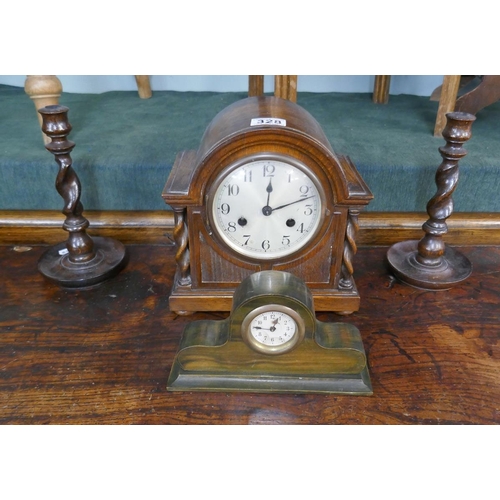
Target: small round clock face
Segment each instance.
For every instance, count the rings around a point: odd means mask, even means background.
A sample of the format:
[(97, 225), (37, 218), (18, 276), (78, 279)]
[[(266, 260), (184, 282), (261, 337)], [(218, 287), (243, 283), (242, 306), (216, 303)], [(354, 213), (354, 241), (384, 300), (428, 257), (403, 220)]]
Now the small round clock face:
[(284, 312), (274, 311), (261, 313), (250, 322), (250, 333), (256, 341), (268, 346), (280, 346), (291, 340), (297, 333), (297, 326), (293, 318)]
[(244, 339), (250, 347), (259, 352), (267, 354), (281, 354), (289, 351), (295, 347), (303, 337), (304, 333), (303, 321), (295, 311), (284, 306), (273, 305), (269, 305), (260, 307), (248, 315), (242, 326), (242, 334)]
[(258, 159), (241, 163), (226, 170), (218, 181), (214, 192), (210, 197), (209, 208), (213, 225), (223, 241), (235, 251), (245, 256), (257, 259), (275, 259), (287, 256), (303, 248), (315, 235), (323, 218), (324, 197), (318, 181), (305, 165), (292, 160), (281, 159)]

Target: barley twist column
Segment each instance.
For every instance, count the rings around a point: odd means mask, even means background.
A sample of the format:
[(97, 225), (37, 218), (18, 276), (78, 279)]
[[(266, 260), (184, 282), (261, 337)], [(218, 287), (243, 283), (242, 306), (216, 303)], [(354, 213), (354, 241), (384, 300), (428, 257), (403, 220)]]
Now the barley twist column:
[(187, 225), (185, 221), (185, 208), (174, 208), (175, 226), (173, 232), (174, 239), (177, 249), (175, 257), (179, 273), (177, 281), (180, 286), (189, 286), (191, 283), (190, 268), (190, 260), (188, 242), (188, 234)]
[(346, 235), (344, 245), (343, 259), (341, 269), (341, 277), (339, 283), (339, 288), (349, 290), (353, 288), (353, 267), (352, 260), (357, 251), (357, 248), (355, 240), (358, 229), (358, 220), (359, 210), (349, 210), (347, 224)]

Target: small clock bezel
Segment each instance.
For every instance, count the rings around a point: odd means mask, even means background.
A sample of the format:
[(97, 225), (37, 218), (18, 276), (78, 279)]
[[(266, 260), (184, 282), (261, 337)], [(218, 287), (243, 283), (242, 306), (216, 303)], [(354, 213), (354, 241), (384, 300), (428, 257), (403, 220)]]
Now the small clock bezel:
[[(270, 303), (258, 307), (252, 310), (243, 320), (241, 324), (241, 336), (244, 342), (252, 349), (262, 354), (273, 355), (280, 355), (291, 351), (305, 338), (305, 324), (304, 320), (299, 313), (287, 306), (280, 304)], [(254, 318), (266, 312), (281, 312), (286, 314), (292, 318), (296, 324), (296, 333), (290, 340), (280, 345), (272, 346), (261, 343), (253, 336), (250, 330), (251, 323)]]
[[(302, 251), (315, 240), (325, 224), (325, 218), (327, 211), (327, 200), (324, 188), (314, 171), (303, 162), (293, 157), (284, 154), (276, 153), (261, 153), (254, 155), (240, 158), (221, 170), (209, 187), (206, 197), (206, 214), (209, 227), (211, 229), (210, 233), (215, 235), (217, 240), (238, 257), (252, 261), (263, 262), (289, 260), (296, 254)], [(221, 183), (235, 170), (243, 166), (258, 161), (277, 161), (286, 163), (300, 170), (307, 175), (315, 187), (319, 195), (320, 212), (315, 230), (303, 244), (288, 253), (280, 255), (252, 254), (243, 252), (235, 245), (231, 243), (229, 239), (225, 238), (214, 216), (214, 210), (215, 196)]]

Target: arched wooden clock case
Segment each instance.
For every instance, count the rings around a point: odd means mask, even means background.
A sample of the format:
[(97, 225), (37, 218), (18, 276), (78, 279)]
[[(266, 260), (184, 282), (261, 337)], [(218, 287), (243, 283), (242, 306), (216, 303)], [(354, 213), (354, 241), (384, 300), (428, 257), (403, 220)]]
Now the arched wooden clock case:
[[(359, 212), (373, 197), (351, 160), (334, 152), (319, 124), (305, 109), (286, 99), (263, 96), (240, 100), (221, 111), (208, 126), (197, 151), (184, 151), (178, 154), (162, 195), (166, 203), (173, 209), (175, 218), (174, 238), (177, 248), (176, 259), (177, 269), (173, 287), (169, 300), (171, 310), (181, 315), (199, 311), (231, 311), (233, 293), (243, 279), (253, 273), (266, 270), (274, 270), (290, 272), (305, 281), (312, 292), (316, 311), (329, 311), (347, 314), (357, 310), (360, 300), (353, 277), (353, 257), (356, 251), (357, 220)], [(316, 187), (317, 207), (319, 213), (318, 222), (311, 230), (314, 234), (289, 254), (242, 253), (236, 245), (230, 245), (218, 223), (211, 208), (217, 188), (231, 172), (243, 165), (264, 165), (263, 176), (266, 174), (264, 161), (293, 165), (299, 173), (303, 171)], [(284, 205), (296, 204), (295, 195), (290, 192), (290, 201)], [(267, 249), (267, 244), (261, 243), (262, 248)]]

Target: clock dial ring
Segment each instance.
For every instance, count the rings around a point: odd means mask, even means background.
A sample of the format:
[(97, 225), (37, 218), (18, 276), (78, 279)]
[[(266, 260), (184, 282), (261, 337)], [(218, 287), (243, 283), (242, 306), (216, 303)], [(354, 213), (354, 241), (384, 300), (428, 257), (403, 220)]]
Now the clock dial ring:
[(207, 197), (207, 212), (209, 223), (219, 240), (226, 246), (240, 256), (260, 261), (278, 260), (294, 254), (312, 242), (324, 225), (326, 206), (326, 196), (321, 183), (314, 172), (303, 162), (284, 154), (259, 154), (239, 159), (223, 169), (212, 184)]
[(305, 325), (304, 320), (298, 312), (285, 305), (269, 303), (253, 309), (243, 320), (241, 324), (241, 335), (245, 343), (254, 350), (262, 354), (277, 355), (283, 354), (292, 350), (302, 341), (305, 335)]

